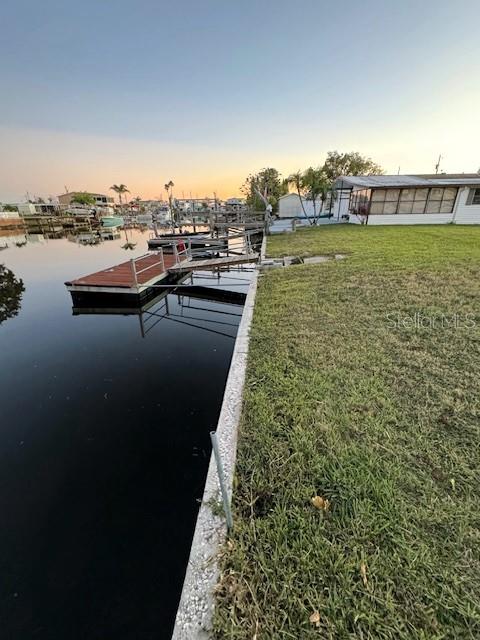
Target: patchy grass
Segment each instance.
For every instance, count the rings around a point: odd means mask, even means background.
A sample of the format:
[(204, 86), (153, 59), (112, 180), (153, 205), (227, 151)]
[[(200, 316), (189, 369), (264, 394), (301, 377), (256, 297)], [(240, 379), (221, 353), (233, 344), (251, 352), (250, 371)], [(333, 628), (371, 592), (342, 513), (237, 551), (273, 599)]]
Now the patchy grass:
[[(270, 271), (261, 278), (253, 323), (234, 495), (235, 529), (223, 556), (223, 572), (218, 588), (214, 625), (217, 638), (258, 640), (319, 638), (404, 639), (480, 638), (480, 227), (360, 227), (346, 226), (312, 229), (269, 239), (270, 255), (349, 254), (346, 260)], [(327, 511), (315, 508), (311, 500), (315, 494), (331, 501)]]

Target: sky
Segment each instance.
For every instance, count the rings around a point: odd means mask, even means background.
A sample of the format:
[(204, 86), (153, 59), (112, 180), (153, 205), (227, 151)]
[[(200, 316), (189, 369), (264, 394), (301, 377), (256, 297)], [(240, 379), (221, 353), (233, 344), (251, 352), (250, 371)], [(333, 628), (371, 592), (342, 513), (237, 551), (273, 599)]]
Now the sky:
[(441, 167), (446, 172), (474, 172), (480, 168), (480, 2), (476, 0), (363, 0), (295, 0), (151, 0), (3, 0), (0, 9), (0, 202), (23, 202), (26, 193), (43, 197), (78, 190), (106, 192), (113, 183), (126, 183), (133, 197), (152, 198), (164, 195), (163, 184), (173, 179), (176, 197), (235, 196), (247, 175), (266, 166), (274, 166), (285, 176), (294, 171), (322, 164), (328, 150), (357, 151), (380, 163), (387, 173), (432, 173), (439, 154), (443, 156)]

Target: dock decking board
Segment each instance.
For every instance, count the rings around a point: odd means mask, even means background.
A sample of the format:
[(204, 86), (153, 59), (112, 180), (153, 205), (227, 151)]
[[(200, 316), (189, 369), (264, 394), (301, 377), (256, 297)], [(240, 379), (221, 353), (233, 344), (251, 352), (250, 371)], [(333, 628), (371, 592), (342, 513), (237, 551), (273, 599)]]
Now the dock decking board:
[[(85, 286), (92, 287), (112, 287), (130, 289), (140, 286), (145, 286), (164, 275), (168, 275), (168, 271), (175, 263), (175, 257), (172, 255), (164, 254), (164, 269), (162, 263), (158, 263), (159, 259), (158, 255), (145, 256), (135, 261), (135, 265), (137, 273), (137, 284), (135, 282), (130, 260), (106, 269), (72, 280), (65, 283), (69, 287)], [(145, 271), (139, 273), (137, 272), (150, 267)]]
[(195, 270), (219, 268), (231, 265), (256, 262), (259, 254), (254, 253), (246, 255), (228, 256), (218, 258), (199, 260), (184, 259), (178, 263), (174, 255), (163, 253), (163, 261), (159, 260), (158, 254), (143, 256), (135, 260), (136, 279), (135, 278), (130, 260), (100, 271), (66, 282), (65, 284), (72, 294), (80, 296), (94, 294), (142, 295), (160, 281), (167, 278), (170, 274), (177, 277)]

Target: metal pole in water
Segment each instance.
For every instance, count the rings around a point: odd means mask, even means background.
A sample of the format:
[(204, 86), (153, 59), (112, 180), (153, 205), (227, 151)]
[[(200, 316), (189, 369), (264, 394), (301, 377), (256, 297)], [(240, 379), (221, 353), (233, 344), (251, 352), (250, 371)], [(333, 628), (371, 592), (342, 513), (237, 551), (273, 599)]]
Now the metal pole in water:
[(223, 469), (218, 444), (218, 440), (216, 432), (211, 431), (210, 434), (213, 452), (215, 457), (222, 497), (223, 506), (226, 518), (227, 530), (230, 531), (233, 527), (233, 521), (230, 504), (226, 487)]

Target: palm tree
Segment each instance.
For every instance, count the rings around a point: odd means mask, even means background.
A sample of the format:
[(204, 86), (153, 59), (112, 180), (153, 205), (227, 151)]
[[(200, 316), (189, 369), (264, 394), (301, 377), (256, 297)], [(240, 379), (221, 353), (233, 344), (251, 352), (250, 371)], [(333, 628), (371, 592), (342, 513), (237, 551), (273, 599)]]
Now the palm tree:
[(303, 175), (299, 170), (286, 178), (285, 182), (288, 186), (292, 185), (296, 188), (300, 201), (301, 206), (305, 217), (310, 221), (306, 212), (304, 204), (304, 179)]
[(169, 181), (169, 182), (164, 185), (169, 201), (170, 202), (172, 198), (173, 193), (172, 190), (174, 186), (174, 184), (172, 180)]
[(174, 224), (174, 214), (172, 205), (173, 197), (173, 192), (172, 190), (174, 186), (174, 184), (172, 180), (169, 181), (169, 182), (164, 185), (167, 195), (169, 203), (170, 214), (171, 216), (172, 224)]
[(135, 249), (137, 243), (135, 243), (131, 240), (130, 240), (128, 236), (126, 227), (124, 228), (125, 234), (125, 240), (126, 240), (125, 244), (121, 246), (122, 249), (127, 250), (131, 250)]
[(322, 167), (316, 168), (310, 167), (303, 173), (302, 182), (307, 200), (312, 200), (314, 214), (313, 219), (313, 223), (315, 226), (318, 222), (317, 212), (316, 208), (318, 199), (321, 199), (323, 205), (331, 188), (331, 182), (327, 177)]
[[(138, 211), (140, 211), (140, 207), (141, 197), (139, 196), (136, 197), (131, 199), (129, 205), (130, 211), (133, 211), (134, 207), (137, 207)], [(127, 202), (124, 203), (127, 204)]]
[(110, 190), (112, 190), (117, 193), (119, 197), (119, 202), (121, 206), (122, 204), (122, 194), (130, 193), (130, 192), (125, 184), (121, 183), (120, 185), (113, 184), (110, 188)]

